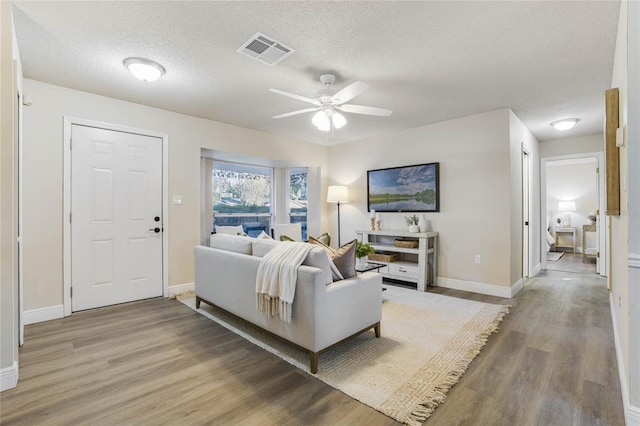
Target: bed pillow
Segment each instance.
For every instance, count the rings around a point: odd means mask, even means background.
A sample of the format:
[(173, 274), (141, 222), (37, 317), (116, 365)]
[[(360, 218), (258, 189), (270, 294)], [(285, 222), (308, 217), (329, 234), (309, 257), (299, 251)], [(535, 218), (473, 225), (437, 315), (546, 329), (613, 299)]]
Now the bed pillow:
[(309, 243), (318, 245), (325, 250), (333, 262), (344, 279), (356, 276), (355, 266), (356, 258), (356, 254), (357, 240), (353, 240), (336, 249), (326, 245), (311, 236), (309, 239)]

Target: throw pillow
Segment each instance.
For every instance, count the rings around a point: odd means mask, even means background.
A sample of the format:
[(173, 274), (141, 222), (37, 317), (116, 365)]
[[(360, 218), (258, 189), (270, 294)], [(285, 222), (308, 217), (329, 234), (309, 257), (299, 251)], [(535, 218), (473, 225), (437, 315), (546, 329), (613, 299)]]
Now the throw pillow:
[(328, 254), (330, 258), (335, 264), (343, 278), (348, 278), (356, 276), (355, 266), (356, 256), (357, 240), (350, 241), (337, 249), (334, 249), (326, 245), (311, 236), (308, 243), (320, 245)]
[(321, 242), (327, 246), (330, 246), (331, 244), (331, 235), (328, 233), (326, 232), (321, 234), (315, 238), (317, 241)]
[(241, 235), (245, 233), (244, 232), (242, 225), (238, 225), (236, 226), (216, 226), (215, 228), (215, 232), (219, 234)]
[(263, 230), (256, 238), (257, 239), (263, 239), (272, 240), (272, 237), (269, 235)]
[(286, 241), (295, 242), (296, 240), (284, 234), (283, 234), (279, 236), (280, 241)]

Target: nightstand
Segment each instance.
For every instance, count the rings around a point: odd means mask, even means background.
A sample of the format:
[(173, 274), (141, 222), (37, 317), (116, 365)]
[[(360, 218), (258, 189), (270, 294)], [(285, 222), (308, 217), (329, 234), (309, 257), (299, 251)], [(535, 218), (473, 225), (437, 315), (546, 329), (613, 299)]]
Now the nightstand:
[[(556, 238), (555, 248), (568, 248), (572, 249), (573, 253), (576, 253), (576, 227), (555, 227)], [(561, 241), (561, 236), (568, 240), (570, 234), (571, 242), (565, 240)]]

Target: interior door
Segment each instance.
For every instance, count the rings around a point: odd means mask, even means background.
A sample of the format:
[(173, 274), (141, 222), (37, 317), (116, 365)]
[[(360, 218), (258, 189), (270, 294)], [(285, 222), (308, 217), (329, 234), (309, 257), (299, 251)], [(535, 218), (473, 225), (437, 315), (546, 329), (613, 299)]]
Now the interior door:
[(162, 139), (154, 137), (73, 124), (71, 134), (71, 256), (72, 311), (76, 311), (163, 295), (162, 267)]

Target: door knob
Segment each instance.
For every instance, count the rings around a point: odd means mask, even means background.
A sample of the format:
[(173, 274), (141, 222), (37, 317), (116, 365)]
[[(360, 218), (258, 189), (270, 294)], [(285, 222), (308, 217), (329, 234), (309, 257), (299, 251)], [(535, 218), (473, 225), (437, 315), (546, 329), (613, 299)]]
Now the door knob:
[(160, 228), (158, 227), (154, 228), (150, 228), (149, 231), (155, 231), (153, 232), (158, 233), (160, 232)]

